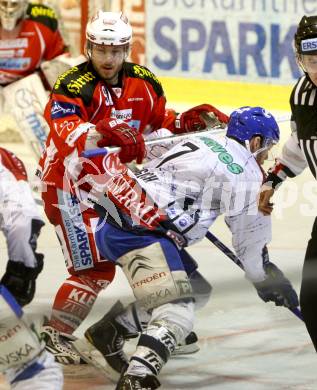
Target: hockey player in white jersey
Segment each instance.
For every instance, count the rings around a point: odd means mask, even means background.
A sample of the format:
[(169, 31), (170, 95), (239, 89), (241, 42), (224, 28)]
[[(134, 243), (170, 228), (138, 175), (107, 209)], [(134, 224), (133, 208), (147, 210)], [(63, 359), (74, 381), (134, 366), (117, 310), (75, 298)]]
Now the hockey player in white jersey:
[(43, 348), (45, 347), (43, 340), (41, 341), (33, 323), (30, 323), (12, 294), (6, 288), (4, 285), (0, 284), (0, 321), (1, 325), (0, 336), (0, 373), (4, 374), (12, 390), (62, 390), (63, 386), (63, 375), (61, 367), (55, 361), (53, 356)]
[(3, 148), (0, 148), (0, 229), (3, 233), (5, 237), (7, 246), (9, 259), (7, 263), (6, 271), (0, 281), (10, 291), (21, 306), (23, 306), (31, 302), (34, 296), (36, 285), (36, 279), (43, 267), (43, 254), (37, 252), (37, 240), (44, 223), (32, 194), (24, 164), (15, 154)]
[[(101, 217), (95, 239), (99, 249), (104, 256), (122, 267), (142, 311), (150, 311), (151, 315), (148, 325), (139, 338), (137, 348), (117, 385), (116, 390), (138, 389), (142, 388), (155, 389), (160, 386), (157, 376), (175, 348), (192, 331), (194, 316), (194, 295), (187, 266), (182, 255), (182, 249), (201, 240), (215, 220), (221, 214), (226, 214), (226, 222), (232, 233), (232, 242), (236, 252), (243, 264), (245, 275), (254, 285), (259, 295), (265, 302), (272, 301), (277, 305), (293, 308), (298, 306), (298, 298), (290, 283), (276, 265), (270, 262), (266, 246), (271, 238), (270, 218), (258, 213), (257, 196), (263, 180), (263, 174), (260, 166), (268, 156), (268, 150), (280, 139), (278, 126), (272, 115), (260, 107), (242, 107), (231, 114), (226, 137), (208, 135), (181, 142), (159, 157), (146, 164), (139, 174), (128, 172), (113, 176), (108, 182), (108, 191), (99, 197), (96, 208)], [(119, 337), (115, 337), (107, 347), (108, 353), (122, 353)], [(129, 327), (128, 321), (124, 321), (121, 317), (115, 321), (123, 327)], [(95, 328), (87, 333), (93, 337)], [(105, 320), (102, 325), (110, 325)]]
[(44, 349), (44, 343), (40, 341), (33, 324), (29, 324), (22, 311), (21, 307), (31, 302), (35, 293), (36, 279), (43, 267), (43, 254), (37, 252), (37, 240), (44, 223), (33, 197), (27, 178), (27, 174), (23, 162), (12, 153), (4, 148), (0, 148), (0, 229), (5, 235), (9, 258), (5, 272), (0, 282), (0, 372), (4, 374), (12, 389), (17, 390), (61, 390), (63, 386), (63, 375), (61, 367), (55, 363), (53, 356)]

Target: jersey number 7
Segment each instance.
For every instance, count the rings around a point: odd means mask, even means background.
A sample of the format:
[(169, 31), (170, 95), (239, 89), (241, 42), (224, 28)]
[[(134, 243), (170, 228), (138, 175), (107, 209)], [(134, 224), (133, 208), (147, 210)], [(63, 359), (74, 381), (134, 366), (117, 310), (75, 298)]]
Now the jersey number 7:
[(168, 156), (159, 163), (156, 167), (157, 168), (161, 167), (162, 165), (171, 160), (186, 154), (194, 152), (198, 150), (199, 148), (198, 146), (190, 142), (186, 142), (186, 143), (181, 146), (183, 147), (187, 147), (188, 149), (174, 153)]

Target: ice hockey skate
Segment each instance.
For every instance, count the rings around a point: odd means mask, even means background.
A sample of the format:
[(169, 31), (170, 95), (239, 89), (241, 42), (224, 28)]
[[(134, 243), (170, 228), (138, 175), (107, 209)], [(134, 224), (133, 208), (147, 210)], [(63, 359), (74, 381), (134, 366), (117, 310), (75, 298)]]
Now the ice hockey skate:
[(160, 383), (156, 377), (152, 375), (140, 376), (138, 376), (127, 374), (121, 377), (116, 387), (116, 390), (152, 390), (156, 389), (160, 387)]
[(41, 336), (44, 341), (46, 345), (46, 349), (54, 355), (56, 361), (60, 363), (65, 365), (74, 364), (76, 365), (81, 364), (86, 364), (86, 362), (72, 347), (72, 342), (77, 339), (71, 335), (67, 335), (58, 331), (50, 326), (43, 326), (41, 333)]
[(184, 341), (176, 346), (174, 351), (172, 352), (171, 357), (175, 357), (183, 355), (187, 355), (195, 353), (199, 351), (200, 349), (198, 343), (198, 338), (195, 332), (190, 332), (190, 334), (186, 337)]
[[(125, 371), (128, 366), (128, 359), (123, 349), (124, 344), (126, 340), (137, 337), (138, 333), (131, 333), (123, 326), (116, 321), (115, 318), (118, 314), (122, 312), (124, 308), (121, 302), (117, 301), (107, 314), (99, 321), (87, 329), (85, 333), (85, 340), (76, 340), (73, 345), (74, 347), (85, 361), (93, 365), (97, 368), (103, 370), (109, 379), (116, 382), (119, 378), (121, 373)], [(105, 366), (99, 363), (98, 359), (96, 356), (96, 350), (100, 352), (106, 362)]]
[[(119, 375), (127, 369), (128, 359), (123, 349), (125, 341), (138, 337), (138, 333), (133, 333), (115, 320), (116, 316), (120, 314), (124, 311), (124, 307), (120, 301), (117, 301), (107, 314), (99, 321), (87, 329), (85, 333), (85, 339), (78, 339), (72, 344), (75, 349), (86, 362), (105, 372), (109, 379), (116, 381), (119, 379)], [(198, 339), (196, 333), (192, 332), (186, 338), (183, 343), (180, 343), (172, 354), (172, 356), (188, 355), (199, 351), (199, 347), (197, 343)], [(102, 355), (106, 362), (106, 367), (99, 363), (97, 350)]]

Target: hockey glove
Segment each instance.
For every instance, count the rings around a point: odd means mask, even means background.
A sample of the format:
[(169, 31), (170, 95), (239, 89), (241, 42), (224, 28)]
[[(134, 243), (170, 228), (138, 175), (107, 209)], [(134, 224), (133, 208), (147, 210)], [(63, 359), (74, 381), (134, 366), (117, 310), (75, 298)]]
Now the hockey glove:
[(207, 104), (203, 104), (192, 108), (185, 112), (180, 114), (176, 117), (175, 124), (175, 132), (180, 133), (193, 132), (205, 129), (208, 126), (212, 127), (219, 125), (223, 126), (228, 123), (229, 117), (211, 105)]
[(107, 118), (99, 121), (96, 126), (96, 131), (102, 134), (103, 138), (96, 144), (100, 147), (109, 146), (117, 146), (121, 148), (121, 151), (119, 153), (119, 157), (122, 163), (127, 163), (132, 161), (135, 159), (138, 164), (140, 164), (145, 156), (145, 148), (144, 139), (142, 135), (135, 129), (131, 127), (120, 119), (115, 119)]
[(36, 287), (36, 279), (38, 275), (43, 269), (43, 254), (36, 253), (37, 265), (35, 268), (25, 266), (22, 262), (18, 262), (9, 260), (7, 264), (6, 271), (0, 282), (8, 289), (15, 298), (20, 305), (24, 306), (31, 302), (34, 296)]
[(253, 283), (256, 289), (259, 296), (265, 303), (270, 301), (274, 302), (276, 306), (284, 306), (288, 308), (293, 309), (299, 306), (299, 302), (298, 297), (296, 292), (293, 288), (289, 280), (285, 277), (283, 273), (276, 265), (271, 262), (267, 262), (269, 263), (264, 264), (264, 267), (267, 277), (264, 281), (255, 283)]

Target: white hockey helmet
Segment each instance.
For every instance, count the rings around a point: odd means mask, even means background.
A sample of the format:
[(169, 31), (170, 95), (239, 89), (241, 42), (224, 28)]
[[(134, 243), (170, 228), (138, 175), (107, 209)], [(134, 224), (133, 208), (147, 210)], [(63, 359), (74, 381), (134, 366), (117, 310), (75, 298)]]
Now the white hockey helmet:
[(1, 25), (3, 29), (10, 31), (14, 29), (17, 24), (18, 20), (24, 18), (27, 8), (28, 4), (28, 0), (0, 0), (0, 15)]
[(87, 44), (88, 43), (99, 45), (112, 45), (116, 46), (129, 45), (132, 39), (132, 28), (128, 21), (127, 17), (121, 12), (108, 12), (98, 11), (96, 15), (92, 17), (91, 21), (87, 24), (86, 33)]

